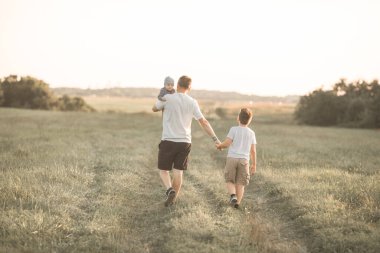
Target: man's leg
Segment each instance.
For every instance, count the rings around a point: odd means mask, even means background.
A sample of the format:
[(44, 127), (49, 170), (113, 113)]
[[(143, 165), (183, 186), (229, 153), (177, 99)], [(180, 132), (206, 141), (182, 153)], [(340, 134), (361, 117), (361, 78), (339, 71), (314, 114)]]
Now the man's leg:
[(176, 144), (176, 150), (178, 151), (174, 160), (173, 173), (173, 177), (172, 186), (174, 189), (176, 193), (175, 199), (179, 196), (179, 192), (180, 192), (183, 180), (183, 171), (187, 169), (188, 159), (189, 154), (191, 150), (191, 143), (188, 143), (180, 142)]
[(172, 186), (171, 182), (171, 178), (169, 172), (169, 171), (164, 170), (160, 170), (160, 176), (162, 181), (166, 188), (166, 195), (167, 197), (164, 204), (166, 205), (164, 206), (169, 206), (173, 204), (176, 194), (176, 193)]
[(243, 197), (244, 193), (245, 186), (244, 185), (236, 184), (236, 190), (237, 200), (237, 204), (241, 204), (240, 203)]
[(170, 173), (169, 175), (169, 171), (163, 170), (159, 170), (160, 177), (166, 189), (170, 189), (168, 188), (172, 187)]
[(183, 170), (181, 170), (173, 169), (173, 179), (172, 186), (174, 189), (176, 193), (176, 199), (180, 191), (183, 179)]

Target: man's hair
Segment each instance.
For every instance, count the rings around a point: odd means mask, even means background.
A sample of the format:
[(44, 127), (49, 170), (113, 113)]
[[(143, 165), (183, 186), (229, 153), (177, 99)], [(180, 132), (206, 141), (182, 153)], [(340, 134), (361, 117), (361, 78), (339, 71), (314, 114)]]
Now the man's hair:
[(240, 111), (239, 116), (239, 120), (241, 124), (246, 125), (248, 124), (251, 119), (253, 115), (252, 111), (250, 109), (246, 108), (242, 108)]
[(188, 89), (192, 81), (192, 79), (190, 77), (186, 76), (181, 76), (178, 81), (178, 84), (180, 87)]

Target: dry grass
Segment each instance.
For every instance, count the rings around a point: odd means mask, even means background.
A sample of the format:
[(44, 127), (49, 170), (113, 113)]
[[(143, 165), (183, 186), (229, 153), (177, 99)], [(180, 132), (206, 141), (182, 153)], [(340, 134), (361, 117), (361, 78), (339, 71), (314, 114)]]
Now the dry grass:
[[(196, 181), (187, 180), (180, 202), (174, 208), (164, 208), (164, 190), (159, 179), (156, 164), (157, 147), (160, 137), (160, 118), (139, 114), (134, 115), (91, 113), (67, 113), (1, 109), (1, 130), (0, 141), (2, 149), (0, 157), (2, 174), (0, 182), (1, 188), (0, 202), (1, 206), (0, 229), (1, 240), (0, 251), (9, 252), (188, 252), (190, 247), (198, 252), (229, 252), (237, 246), (250, 252), (255, 249), (253, 245), (239, 246), (240, 241), (236, 241), (240, 236), (237, 225), (242, 221), (239, 216), (235, 217), (224, 205), (220, 210), (223, 214), (216, 225), (214, 218), (220, 216), (215, 214), (214, 208), (203, 195), (197, 193)], [(228, 233), (235, 233), (233, 238), (226, 240)]]
[[(148, 114), (71, 113), (0, 109), (0, 167), (2, 175), (0, 179), (0, 252), (378, 252), (380, 248), (380, 221), (379, 155), (379, 131), (308, 127), (292, 125), (289, 118), (284, 121), (288, 124), (276, 124), (276, 110), (290, 111), (288, 109), (269, 108), (270, 113), (264, 114), (264, 106), (253, 109), (257, 111), (254, 127), (258, 140), (258, 172), (247, 189), (242, 209), (238, 211), (227, 207), (227, 195), (223, 181), (223, 167), (226, 153), (214, 150), (212, 143), (195, 123), (193, 131), (193, 147), (189, 169), (186, 173), (184, 185), (178, 203), (169, 209), (163, 206), (164, 191), (158, 176), (156, 167), (157, 145), (160, 139), (161, 119)], [(235, 120), (231, 118), (224, 120), (210, 120), (219, 136), (224, 137)]]
[[(226, 101), (222, 102), (218, 100), (200, 100), (198, 101), (204, 113), (208, 118), (221, 119), (214, 111), (218, 108), (223, 108), (226, 112), (226, 118), (235, 118), (239, 108), (246, 107), (253, 109), (255, 117), (257, 117), (261, 123), (289, 123), (293, 121), (291, 116), (295, 108), (295, 104), (288, 104), (265, 102), (256, 102), (248, 101), (244, 102), (240, 101)], [(151, 113), (151, 109), (156, 100), (153, 98), (137, 98), (119, 97), (97, 96), (86, 96), (83, 97), (88, 104), (100, 112), (133, 113)]]
[(267, 188), (268, 197), (265, 201), (283, 220), (292, 224), (299, 233), (304, 235), (310, 251), (321, 252), (377, 252), (380, 248), (380, 228), (379, 224), (380, 190), (379, 184), (380, 180), (378, 165), (380, 161), (378, 154), (380, 150), (378, 132), (371, 130), (360, 130), (329, 128), (289, 126), (288, 127), (272, 125), (264, 128), (258, 128), (262, 134), (261, 143), (261, 172), (258, 177), (264, 182), (262, 188)]
[(137, 98), (119, 97), (97, 96), (84, 96), (83, 99), (91, 106), (95, 109), (100, 112), (131, 113), (151, 112), (152, 105), (154, 104), (156, 99), (152, 98)]

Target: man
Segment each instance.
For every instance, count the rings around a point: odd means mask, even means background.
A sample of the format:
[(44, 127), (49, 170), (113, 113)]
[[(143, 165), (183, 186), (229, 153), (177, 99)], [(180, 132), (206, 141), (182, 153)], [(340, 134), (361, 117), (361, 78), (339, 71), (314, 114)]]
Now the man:
[[(173, 204), (181, 188), (182, 183), (183, 171), (187, 169), (188, 162), (188, 158), (191, 148), (191, 128), (192, 118), (196, 119), (200, 125), (216, 144), (220, 143), (208, 121), (204, 117), (201, 112), (197, 101), (187, 94), (191, 88), (191, 77), (183, 76), (178, 80), (177, 87), (177, 92), (173, 94), (164, 95), (165, 101), (157, 101), (152, 109), (154, 113), (164, 109), (163, 116), (163, 129), (161, 141), (159, 145), (158, 162), (158, 167), (161, 179), (166, 189), (166, 197), (165, 206), (169, 206)], [(169, 172), (173, 170), (173, 182)]]

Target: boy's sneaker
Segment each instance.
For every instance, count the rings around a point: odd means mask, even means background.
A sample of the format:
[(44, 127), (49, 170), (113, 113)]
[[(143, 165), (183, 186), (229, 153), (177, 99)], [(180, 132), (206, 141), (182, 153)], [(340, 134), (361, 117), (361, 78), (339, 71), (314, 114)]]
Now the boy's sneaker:
[(236, 203), (234, 206), (234, 208), (239, 209), (239, 204)]
[(229, 202), (232, 207), (235, 207), (237, 205), (238, 206), (237, 202), (237, 198), (235, 194), (232, 194), (230, 198), (230, 201)]
[(171, 187), (166, 191), (166, 193), (167, 197), (165, 201), (165, 205), (166, 207), (172, 205), (176, 194), (175, 190)]

